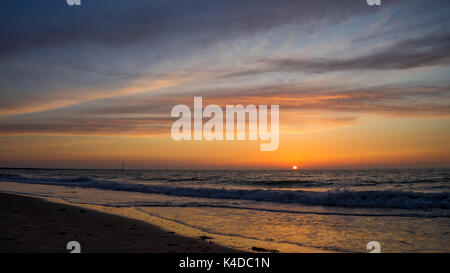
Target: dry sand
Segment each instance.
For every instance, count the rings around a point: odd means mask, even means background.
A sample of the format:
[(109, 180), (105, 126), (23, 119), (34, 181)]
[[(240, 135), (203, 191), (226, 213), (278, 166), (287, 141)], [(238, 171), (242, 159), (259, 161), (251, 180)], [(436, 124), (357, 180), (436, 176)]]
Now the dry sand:
[(37, 198), (0, 193), (0, 252), (69, 252), (66, 248), (66, 244), (70, 241), (78, 241), (81, 245), (81, 252), (150, 252), (154, 253), (179, 252), (201, 253), (206, 252), (238, 252), (235, 250), (227, 248), (198, 239), (183, 237), (164, 230), (144, 222), (140, 221), (90, 210), (83, 208), (50, 202)]

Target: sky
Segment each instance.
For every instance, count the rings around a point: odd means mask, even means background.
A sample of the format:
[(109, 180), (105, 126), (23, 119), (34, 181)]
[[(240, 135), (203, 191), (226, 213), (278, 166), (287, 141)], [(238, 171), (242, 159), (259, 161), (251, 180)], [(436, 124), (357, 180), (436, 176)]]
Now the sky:
[[(450, 1), (382, 0), (381, 6), (368, 6), (365, 0), (246, 1), (176, 0), (156, 1), (82, 0), (82, 6), (68, 6), (64, 0), (11, 0), (2, 2), (0, 16), (0, 167), (72, 168), (120, 168), (123, 161), (127, 168), (193, 169), (283, 169), (298, 165), (303, 168), (450, 167)], [(261, 152), (258, 141), (174, 141), (169, 133), (174, 120), (170, 115), (172, 107), (179, 104), (193, 105), (193, 96), (202, 96), (204, 104), (280, 105), (280, 141), (277, 151)]]

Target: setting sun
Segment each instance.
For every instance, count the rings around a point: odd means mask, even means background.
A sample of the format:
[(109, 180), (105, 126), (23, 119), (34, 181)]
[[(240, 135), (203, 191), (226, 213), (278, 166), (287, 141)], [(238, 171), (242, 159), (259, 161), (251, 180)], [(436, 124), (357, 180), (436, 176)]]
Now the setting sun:
[(294, 165), (292, 168), (292, 170), (297, 170), (298, 169), (297, 165)]

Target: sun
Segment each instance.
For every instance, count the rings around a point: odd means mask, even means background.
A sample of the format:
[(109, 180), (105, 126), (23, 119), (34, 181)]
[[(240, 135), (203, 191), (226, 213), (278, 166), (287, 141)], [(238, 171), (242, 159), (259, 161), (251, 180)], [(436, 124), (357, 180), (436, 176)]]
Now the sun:
[(292, 168), (292, 170), (298, 170), (298, 169), (297, 165), (293, 165)]

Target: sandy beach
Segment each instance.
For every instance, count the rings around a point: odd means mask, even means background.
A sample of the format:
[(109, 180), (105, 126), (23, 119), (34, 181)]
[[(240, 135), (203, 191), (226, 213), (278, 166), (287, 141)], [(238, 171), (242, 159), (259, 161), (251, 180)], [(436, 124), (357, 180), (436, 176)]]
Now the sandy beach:
[(237, 252), (234, 250), (217, 245), (206, 240), (183, 237), (159, 228), (144, 222), (119, 216), (106, 214), (83, 208), (49, 202), (41, 199), (24, 196), (0, 193), (0, 252), (36, 252), (40, 253), (51, 252), (58, 252), (67, 253), (66, 244), (70, 241), (78, 241), (81, 245), (81, 252), (85, 253), (94, 252), (143, 252), (156, 253), (179, 252), (201, 253), (206, 252)]

